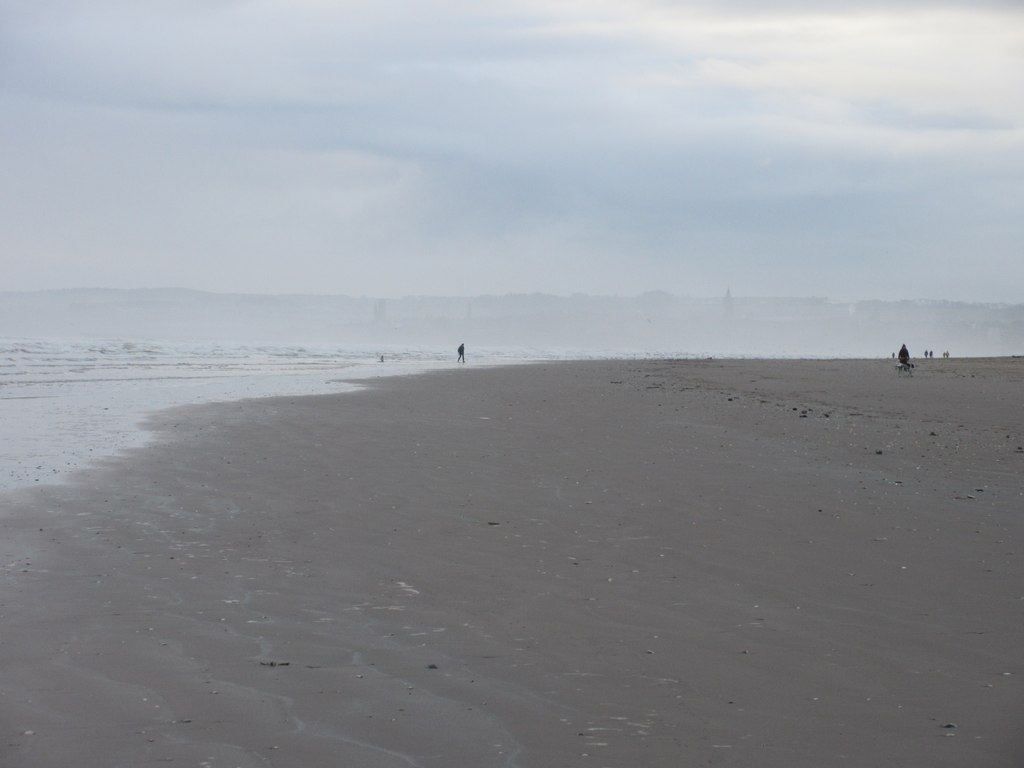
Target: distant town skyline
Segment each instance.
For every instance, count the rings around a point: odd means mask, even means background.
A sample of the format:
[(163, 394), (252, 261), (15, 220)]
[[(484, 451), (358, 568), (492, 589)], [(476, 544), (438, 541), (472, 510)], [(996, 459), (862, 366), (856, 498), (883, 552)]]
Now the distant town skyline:
[(817, 296), (839, 301), (913, 299), (1021, 303), (1024, 297), (1024, 10), (1018, 2), (812, 2), (805, 0), (682, 2), (603, 0), (587, 4), (496, 0), (480, 7), (448, 1), (331, 4), (309, 0), (126, 3), (121, 0), (0, 2), (0, 290), (181, 287), (222, 293), (362, 295), (388, 298), (522, 293), (632, 295), (658, 290), (689, 296)]

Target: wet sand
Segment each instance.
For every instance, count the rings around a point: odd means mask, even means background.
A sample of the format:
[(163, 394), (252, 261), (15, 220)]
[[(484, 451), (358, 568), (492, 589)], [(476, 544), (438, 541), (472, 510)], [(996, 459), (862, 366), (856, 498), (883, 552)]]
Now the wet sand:
[(0, 496), (1, 655), (0, 764), (7, 766), (545, 766), (1020, 766), (1024, 760), (1024, 359), (921, 361), (912, 378), (897, 377), (889, 361), (635, 361), (560, 363), (482, 370), (466, 368), (382, 381), (358, 393), (201, 406), (165, 412), (152, 420), (159, 440), (77, 474), (70, 483)]

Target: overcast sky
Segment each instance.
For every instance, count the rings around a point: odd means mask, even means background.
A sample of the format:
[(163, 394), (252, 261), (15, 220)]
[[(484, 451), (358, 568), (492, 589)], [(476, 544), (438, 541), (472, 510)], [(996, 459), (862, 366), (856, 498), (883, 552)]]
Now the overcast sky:
[(634, 294), (653, 289), (702, 296), (821, 296), (838, 300), (916, 298), (1024, 303), (1024, 4), (1017, 2), (738, 0), (707, 2), (624, 0), (365, 0), (0, 0), (0, 289), (180, 286), (220, 292), (465, 295), (518, 292)]

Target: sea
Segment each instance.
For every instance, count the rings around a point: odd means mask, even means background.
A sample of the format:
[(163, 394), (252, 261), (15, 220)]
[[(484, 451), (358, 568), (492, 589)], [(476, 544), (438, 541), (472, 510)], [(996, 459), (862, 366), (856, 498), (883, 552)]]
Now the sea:
[[(407, 375), (456, 366), (454, 350), (431, 348), (358, 348), (323, 345), (261, 346), (229, 342), (155, 341), (118, 339), (58, 339), (0, 338), (0, 491), (62, 481), (88, 463), (146, 443), (151, 438), (142, 425), (149, 414), (176, 406), (253, 398), (349, 392), (358, 388), (358, 381), (384, 376)], [(470, 366), (503, 365), (554, 359), (573, 359), (595, 355), (542, 349), (469, 349), (466, 357)]]

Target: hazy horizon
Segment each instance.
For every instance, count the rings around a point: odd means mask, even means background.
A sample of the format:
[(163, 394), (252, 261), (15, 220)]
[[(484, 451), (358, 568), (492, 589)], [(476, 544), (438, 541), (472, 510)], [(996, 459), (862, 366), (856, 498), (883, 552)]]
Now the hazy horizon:
[(582, 294), (563, 296), (542, 293), (466, 296), (410, 296), (399, 299), (329, 295), (224, 294), (189, 290), (68, 289), (38, 292), (0, 292), (0, 338), (74, 338), (119, 339), (130, 342), (165, 339), (272, 344), (326, 343), (364, 349), (454, 348), (464, 340), (471, 349), (535, 349), (592, 354), (616, 354), (876, 357), (889, 355), (905, 341), (916, 354), (935, 348), (962, 356), (1024, 353), (1024, 304), (992, 304), (906, 300), (896, 301), (835, 302), (824, 298), (717, 297), (702, 298), (652, 292), (631, 297)]
[(0, 0), (0, 290), (181, 288), (242, 295), (457, 296), (522, 294), (636, 296), (659, 290), (682, 296), (821, 297), (837, 302), (910, 299), (1018, 304), (1024, 295), (1024, 7), (1010, 1), (849, 3), (796, 0), (689, 2), (603, 0), (588, 4), (497, 0), (482, 6), (444, 1), (331, 4), (308, 0), (147, 3)]

